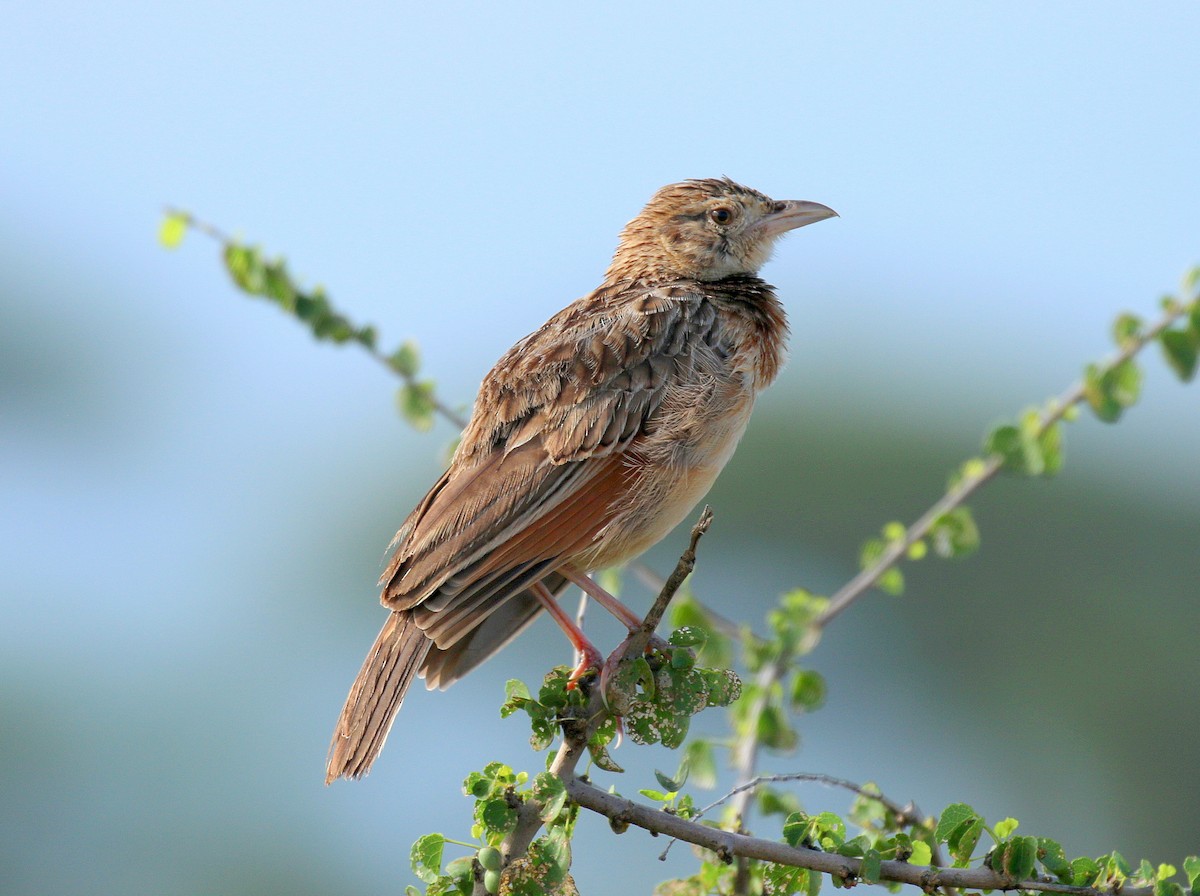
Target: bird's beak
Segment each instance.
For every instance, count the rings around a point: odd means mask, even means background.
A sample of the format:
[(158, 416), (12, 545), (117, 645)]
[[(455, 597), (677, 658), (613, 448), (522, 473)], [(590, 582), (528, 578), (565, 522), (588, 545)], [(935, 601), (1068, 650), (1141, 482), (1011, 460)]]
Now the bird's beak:
[(757, 223), (756, 227), (764, 237), (771, 238), (779, 236), (784, 233), (819, 221), (838, 216), (834, 210), (822, 204), (809, 201), (789, 200), (776, 203), (776, 208)]

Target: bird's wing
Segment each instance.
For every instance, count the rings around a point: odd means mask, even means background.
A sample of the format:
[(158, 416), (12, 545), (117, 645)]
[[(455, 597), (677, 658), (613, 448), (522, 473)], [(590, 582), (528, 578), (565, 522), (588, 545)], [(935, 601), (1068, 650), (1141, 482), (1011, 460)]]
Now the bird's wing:
[(717, 312), (694, 291), (659, 287), (600, 292), (572, 304), (510, 350), (483, 381), (472, 418), (450, 467), (398, 532), (396, 550), (382, 580), (384, 603), (395, 610), (412, 610), (418, 623), (443, 648), (454, 643), (504, 601), (544, 575), (558, 561), (587, 549), (622, 505), (621, 496), (632, 483), (634, 470), (625, 453), (651, 430), (668, 384), (686, 376), (698, 347), (709, 344)]

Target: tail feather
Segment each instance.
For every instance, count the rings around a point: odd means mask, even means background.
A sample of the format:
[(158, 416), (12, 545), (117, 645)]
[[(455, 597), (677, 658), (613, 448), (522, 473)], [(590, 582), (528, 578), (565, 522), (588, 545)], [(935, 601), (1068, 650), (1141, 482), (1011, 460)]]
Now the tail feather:
[(335, 730), (328, 757), (326, 784), (340, 777), (358, 778), (366, 774), (382, 748), (405, 695), (430, 650), (432, 642), (417, 626), (408, 612), (398, 611), (390, 615), (370, 651), (350, 691)]

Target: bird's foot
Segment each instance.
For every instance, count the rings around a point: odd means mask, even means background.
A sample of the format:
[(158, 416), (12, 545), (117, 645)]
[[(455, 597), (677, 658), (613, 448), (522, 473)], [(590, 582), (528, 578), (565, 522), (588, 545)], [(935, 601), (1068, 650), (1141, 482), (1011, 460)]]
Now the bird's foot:
[(568, 678), (567, 689), (574, 690), (578, 687), (580, 680), (589, 674), (598, 670), (602, 671), (605, 664), (605, 660), (601, 652), (590, 642), (586, 641), (577, 647), (579, 659)]

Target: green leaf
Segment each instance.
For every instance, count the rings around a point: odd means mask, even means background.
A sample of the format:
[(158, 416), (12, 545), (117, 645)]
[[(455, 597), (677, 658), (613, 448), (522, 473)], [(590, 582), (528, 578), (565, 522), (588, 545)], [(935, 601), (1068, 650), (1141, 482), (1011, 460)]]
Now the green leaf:
[(862, 881), (873, 884), (879, 882), (881, 870), (882, 857), (876, 849), (868, 849), (862, 859), (861, 869), (859, 875)]
[(503, 796), (485, 800), (481, 805), (478, 812), (478, 819), (490, 832), (505, 833), (513, 828), (517, 821), (517, 815), (514, 809), (509, 806), (507, 800)]
[(898, 568), (894, 566), (884, 571), (879, 577), (876, 582), (876, 587), (885, 593), (894, 596), (899, 596), (903, 594), (904, 588), (904, 579), (902, 571)]
[(1136, 402), (1141, 387), (1141, 373), (1132, 358), (1109, 368), (1104, 368), (1092, 363), (1085, 368), (1084, 387), (1085, 397), (1097, 417), (1104, 422), (1114, 422), (1120, 417), (1123, 410)]
[(946, 841), (948, 850), (955, 860), (955, 865), (959, 867), (966, 867), (970, 862), (979, 839), (984, 829), (984, 823), (982, 818), (976, 816), (964, 821), (952, 831)]
[(558, 825), (549, 829), (547, 835), (535, 842), (534, 856), (538, 863), (546, 869), (544, 882), (552, 886), (559, 884), (567, 877), (571, 862), (571, 852), (570, 841), (564, 829)]
[(808, 845), (809, 841), (808, 837), (809, 833), (810, 820), (809, 816), (802, 812), (794, 812), (785, 820), (782, 831), (785, 842), (792, 847)]
[(419, 371), (421, 363), (419, 349), (416, 343), (412, 341), (406, 341), (387, 358), (388, 366), (397, 373), (405, 377), (415, 377)]
[(1099, 863), (1089, 857), (1080, 857), (1071, 862), (1072, 883), (1076, 886), (1090, 886), (1095, 882), (1101, 871)]
[(436, 881), (440, 874), (445, 839), (443, 835), (434, 833), (423, 836), (416, 841), (411, 849), (410, 860), (413, 873), (424, 882), (431, 884)]
[(1159, 338), (1167, 361), (1180, 380), (1187, 382), (1194, 377), (1197, 367), (1197, 361), (1200, 354), (1200, 334), (1190, 329), (1184, 330), (1164, 330)]
[(993, 831), (997, 839), (1002, 841), (1008, 839), (1018, 827), (1019, 822), (1011, 817), (1007, 817), (1001, 821), (996, 823), (993, 827)]
[(676, 793), (681, 790), (686, 781), (687, 776), (686, 772), (673, 779), (659, 770), (655, 769), (654, 774), (657, 781), (664, 790), (672, 793)]
[(824, 850), (835, 850), (845, 842), (846, 829), (844, 821), (836, 814), (829, 812), (824, 812), (812, 818), (811, 821), (817, 841)]
[(707, 639), (707, 634), (702, 627), (686, 626), (674, 630), (669, 638), (669, 643), (678, 647), (693, 647), (702, 648)]
[(419, 381), (404, 384), (399, 390), (397, 396), (398, 408), (405, 419), (415, 428), (420, 431), (426, 431), (432, 428), (434, 421), (435, 404), (434, 399), (434, 384), (430, 381)]
[(1004, 844), (1002, 864), (1003, 871), (1017, 881), (1024, 881), (1029, 879), (1034, 872), (1038, 849), (1036, 838), (1027, 836), (1014, 837)]
[(935, 839), (940, 843), (945, 843), (952, 832), (965, 821), (979, 817), (970, 806), (962, 803), (955, 803), (946, 807), (941, 814), (935, 832)]
[(541, 807), (539, 817), (545, 822), (549, 823), (558, 817), (566, 805), (567, 801), (567, 794), (565, 786), (560, 778), (548, 772), (543, 772), (535, 777), (532, 789), (533, 797)]
[(932, 526), (930, 532), (930, 539), (935, 552), (940, 556), (948, 558), (959, 558), (967, 556), (978, 549), (980, 541), (979, 533), (970, 511), (966, 506), (960, 506), (942, 515)]
[[(1190, 886), (1194, 891), (1200, 886), (1200, 857), (1194, 856), (1188, 856), (1182, 863), (1185, 876), (1187, 877)], [(1196, 268), (1197, 273), (1200, 273), (1200, 268)]]
[(926, 866), (930, 864), (932, 860), (932, 850), (928, 843), (922, 840), (914, 840), (912, 843), (912, 851), (909, 857), (909, 862), (915, 865)]
[(796, 672), (792, 679), (790, 691), (790, 698), (793, 709), (812, 711), (820, 707), (824, 703), (826, 692), (826, 686), (824, 678), (817, 671), (800, 669)]
[(1051, 476), (1059, 472), (1063, 466), (1064, 458), (1064, 438), (1061, 424), (1056, 422), (1049, 425), (1038, 438), (1038, 447), (1041, 453), (1043, 465), (1042, 475)]
[(526, 708), (528, 704), (532, 702), (532, 698), (529, 689), (522, 681), (515, 679), (509, 679), (505, 685), (505, 703), (501, 706), (500, 713), (502, 718), (506, 718), (521, 709)]
[(1140, 318), (1133, 314), (1127, 312), (1120, 315), (1113, 323), (1112, 334), (1115, 342), (1119, 348), (1124, 349), (1136, 342), (1141, 337), (1143, 324)]
[(176, 212), (166, 215), (161, 223), (158, 234), (158, 239), (161, 246), (167, 249), (176, 249), (181, 244), (189, 226), (190, 219), (188, 215)]
[(668, 802), (675, 798), (677, 792), (664, 792), (646, 788), (642, 788), (637, 791), (641, 795), (656, 802)]
[(775, 706), (767, 705), (759, 715), (757, 730), (758, 740), (766, 747), (783, 752), (795, 749), (799, 742), (798, 734), (790, 726), (785, 715)]
[(254, 295), (261, 295), (263, 290), (263, 269), (261, 256), (257, 249), (234, 243), (226, 244), (223, 257), (227, 270), (236, 285), (244, 291)]
[(1072, 878), (1072, 868), (1061, 845), (1056, 841), (1046, 838), (1038, 838), (1038, 859), (1047, 872), (1056, 877), (1062, 882), (1070, 882)]

